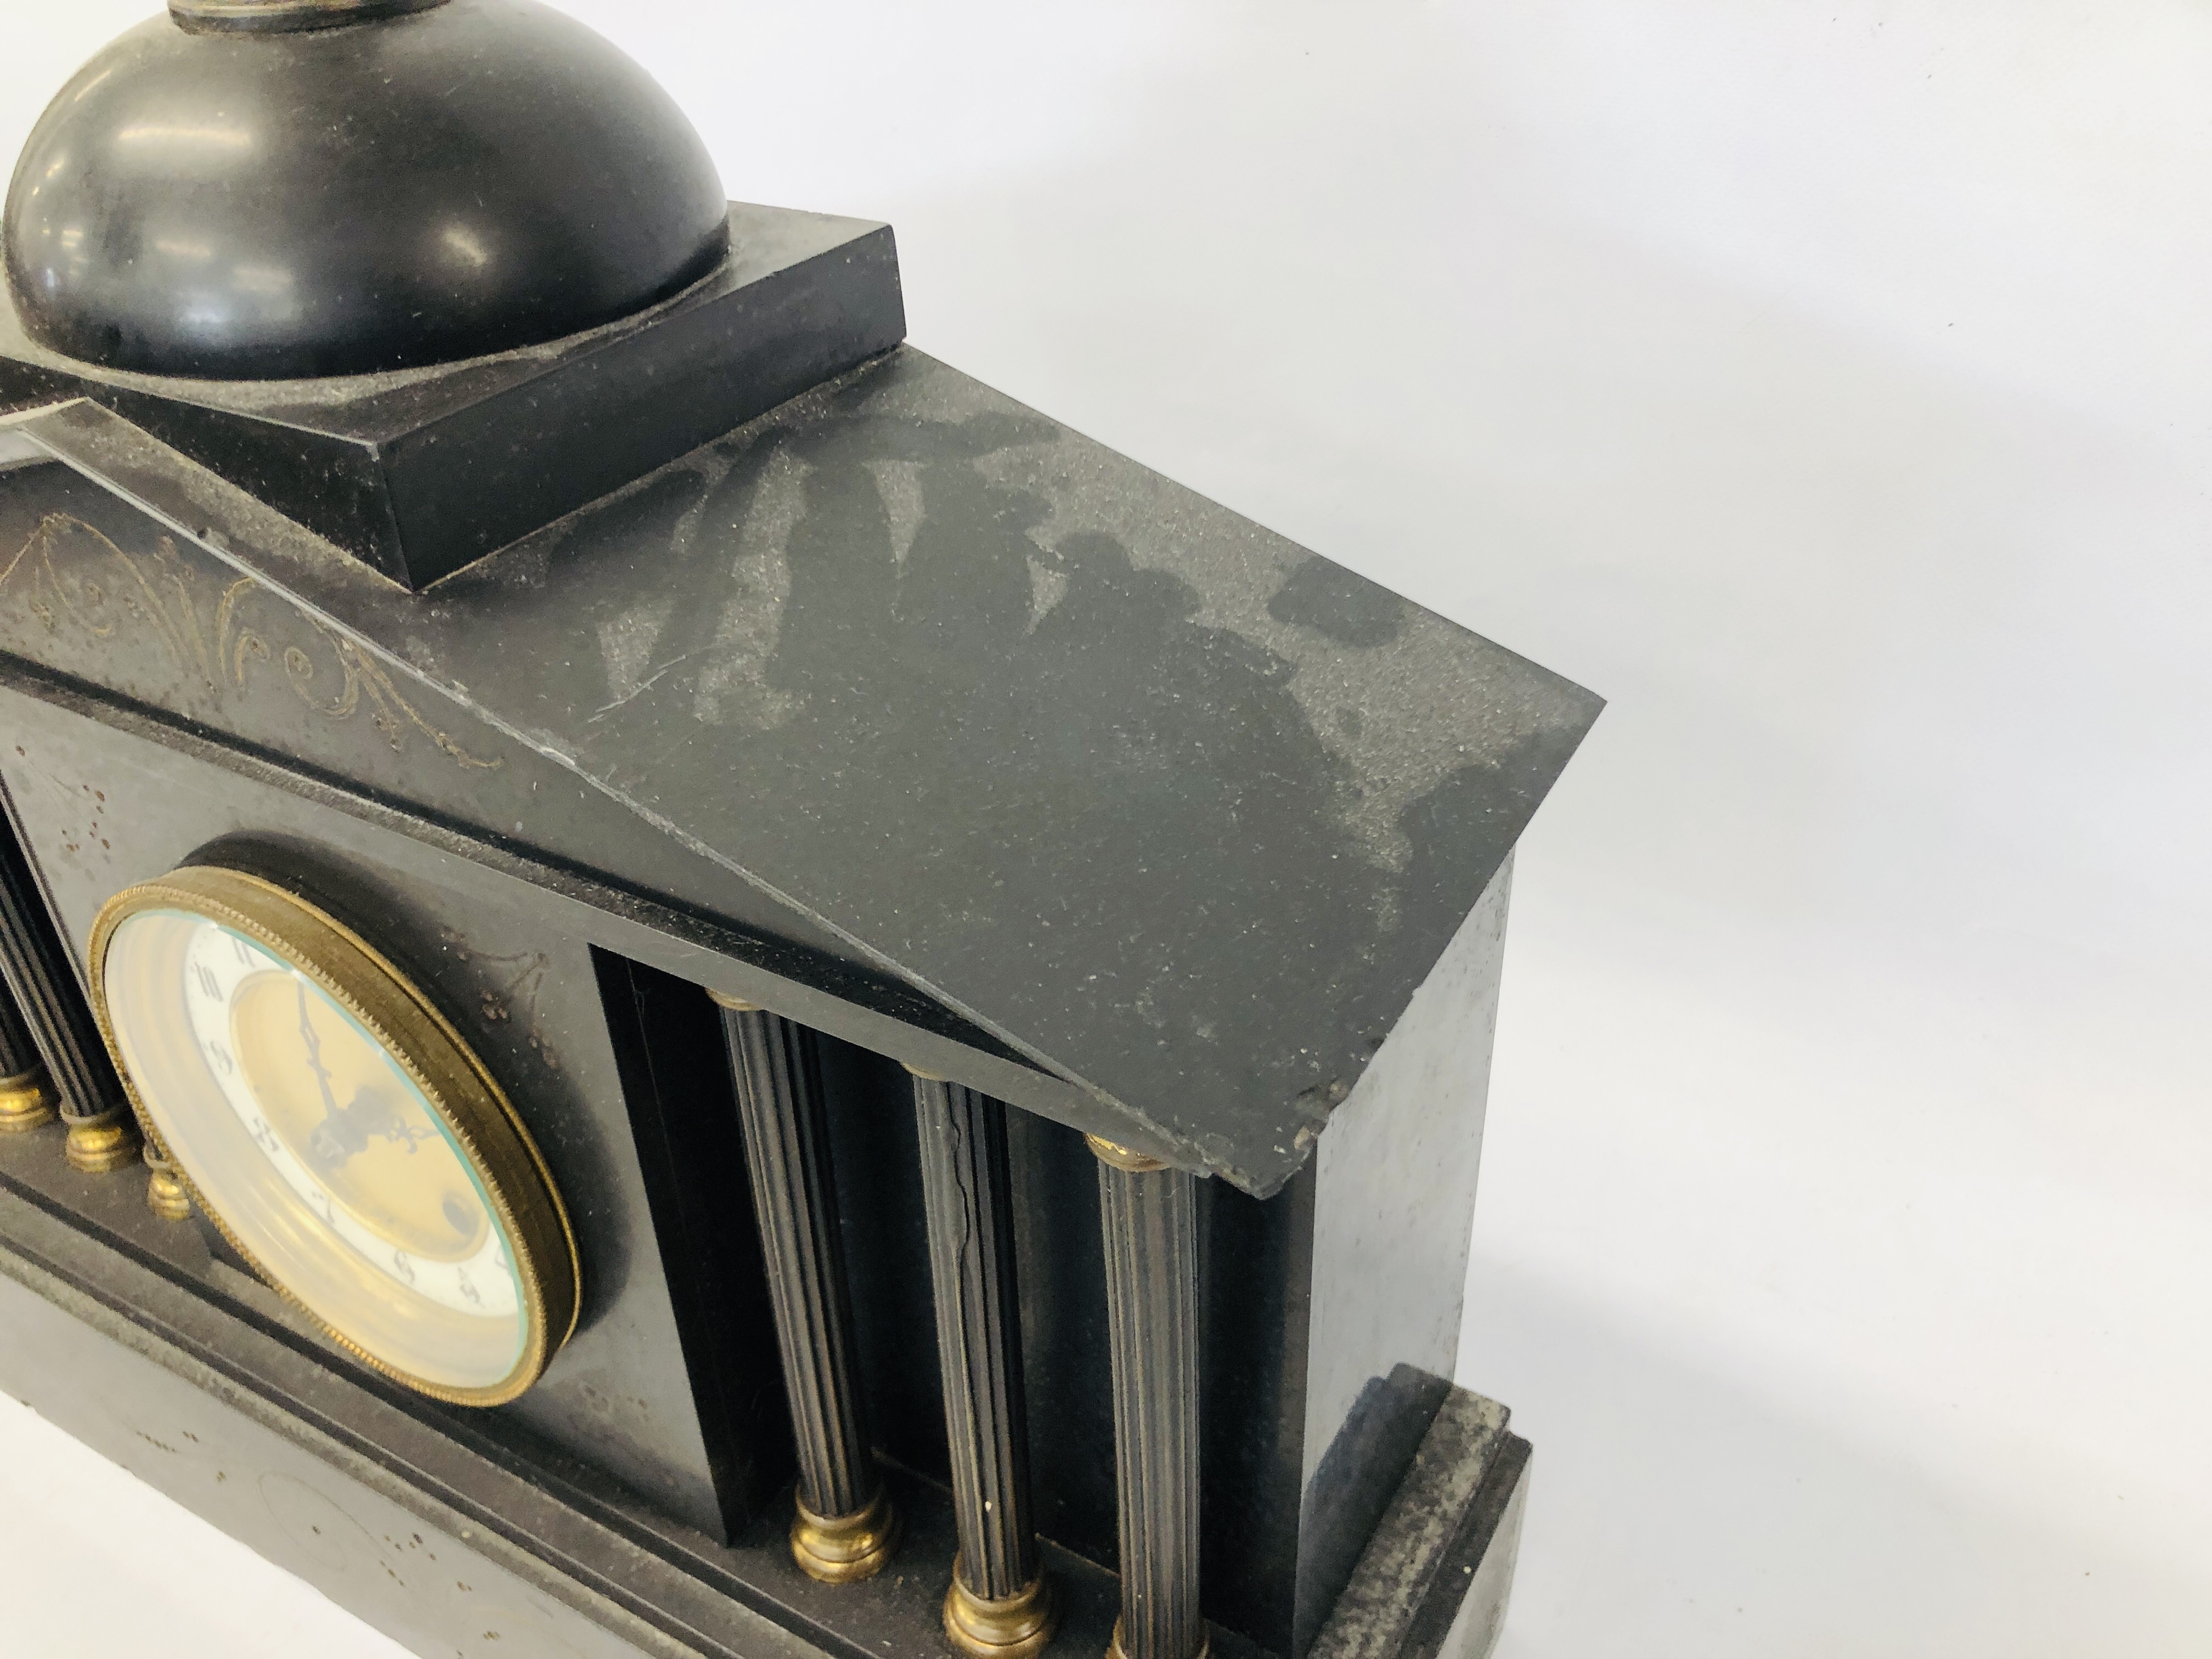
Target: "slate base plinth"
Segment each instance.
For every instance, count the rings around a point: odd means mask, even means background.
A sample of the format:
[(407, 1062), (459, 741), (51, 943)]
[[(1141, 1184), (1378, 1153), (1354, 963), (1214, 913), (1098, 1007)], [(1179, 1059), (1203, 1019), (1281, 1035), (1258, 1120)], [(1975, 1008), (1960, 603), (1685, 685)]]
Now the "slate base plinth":
[[(866, 1585), (830, 1588), (804, 1578), (791, 1564), (775, 1516), (726, 1547), (656, 1515), (617, 1489), (547, 1481), (461, 1415), (426, 1406), (335, 1361), (304, 1334), (217, 1305), (162, 1267), (163, 1222), (131, 1193), (66, 1169), (53, 1125), (0, 1145), (0, 1389), (416, 1652), (464, 1659), (507, 1659), (518, 1652), (557, 1659), (830, 1659), (858, 1652), (934, 1655), (956, 1540), (949, 1494), (894, 1469), (890, 1480), (909, 1526), (897, 1562)], [(1483, 1659), (1503, 1620), (1525, 1494), (1528, 1445), (1504, 1431), (1504, 1408), (1457, 1389), (1448, 1395), (1311, 1659)], [(1116, 1580), (1099, 1566), (1041, 1540), (1063, 1614), (1048, 1654), (1103, 1654), (1119, 1606)], [(1216, 1626), (1209, 1637), (1218, 1659), (1262, 1659), (1262, 1650)], [(112, 1208), (96, 1229), (63, 1217), (63, 1206)]]
[(1449, 1389), (1349, 1582), (1310, 1651), (1307, 1659), (1486, 1659), (1496, 1645), (1506, 1615), (1527, 1498), (1531, 1452), (1529, 1443), (1507, 1431), (1507, 1408), (1464, 1389)]

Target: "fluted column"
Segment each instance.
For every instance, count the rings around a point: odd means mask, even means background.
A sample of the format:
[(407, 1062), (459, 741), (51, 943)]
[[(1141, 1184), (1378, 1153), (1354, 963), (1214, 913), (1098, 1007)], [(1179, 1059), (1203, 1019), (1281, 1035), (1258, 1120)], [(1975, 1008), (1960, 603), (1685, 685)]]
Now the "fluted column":
[(1089, 1141), (1098, 1158), (1115, 1411), (1121, 1609), (1110, 1650), (1111, 1659), (1200, 1659), (1209, 1645), (1200, 1602), (1199, 1297), (1195, 1182), (1192, 1175), (1094, 1136)]
[(992, 1097), (916, 1073), (914, 1090), (959, 1551), (944, 1608), (945, 1629), (955, 1646), (975, 1659), (1031, 1659), (1049, 1640), (1055, 1620), (1051, 1589), (1041, 1569), (1033, 1523), (1005, 1107)]
[(713, 993), (720, 1006), (795, 1435), (799, 1466), (798, 1504), (790, 1537), (794, 1559), (809, 1576), (830, 1583), (857, 1582), (881, 1570), (895, 1546), (899, 1525), (872, 1452), (859, 1383), (853, 1318), (845, 1275), (815, 1038), (808, 1029), (741, 1001)]
[(140, 1140), (126, 1099), (79, 982), (11, 826), (0, 819), (0, 975), (43, 1065), (61, 1115), (70, 1126), (64, 1150), (70, 1164), (94, 1174), (119, 1169), (137, 1161)]
[(0, 1134), (40, 1127), (54, 1119), (54, 1105), (42, 1060), (9, 990), (0, 987)]

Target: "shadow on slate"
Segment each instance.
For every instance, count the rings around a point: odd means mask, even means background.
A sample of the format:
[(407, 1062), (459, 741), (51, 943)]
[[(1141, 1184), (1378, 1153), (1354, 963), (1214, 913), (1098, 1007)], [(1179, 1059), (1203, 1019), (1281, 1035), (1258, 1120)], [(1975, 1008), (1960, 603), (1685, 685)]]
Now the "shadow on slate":
[[(909, 348), (899, 347), (416, 594), (405, 592), (106, 411), (82, 402), (19, 416), (15, 429), (335, 629), (442, 715), (459, 707), (568, 769), (655, 830), (779, 898), (862, 971), (901, 980), (1071, 1086), (1054, 1115), (1271, 1194), (1291, 1175), (1507, 854), (1601, 704), (1576, 685), (1278, 537)], [(603, 872), (627, 881), (624, 847), (606, 846)]]

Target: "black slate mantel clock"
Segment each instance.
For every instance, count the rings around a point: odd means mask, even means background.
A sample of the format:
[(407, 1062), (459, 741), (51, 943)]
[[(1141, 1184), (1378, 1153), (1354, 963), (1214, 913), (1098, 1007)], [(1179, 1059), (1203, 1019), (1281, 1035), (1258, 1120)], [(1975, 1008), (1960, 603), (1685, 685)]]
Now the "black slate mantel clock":
[(1500, 1407), (1451, 1385), (1513, 845), (1597, 711), (1592, 696), (909, 349), (888, 227), (727, 202), (698, 137), (659, 89), (593, 34), (530, 0), (177, 0), (81, 70), (33, 131), (8, 193), (0, 349), (0, 1386), (426, 1656), (1082, 1655), (1363, 1659), (1486, 1654), (1505, 1607), (1529, 1460)]

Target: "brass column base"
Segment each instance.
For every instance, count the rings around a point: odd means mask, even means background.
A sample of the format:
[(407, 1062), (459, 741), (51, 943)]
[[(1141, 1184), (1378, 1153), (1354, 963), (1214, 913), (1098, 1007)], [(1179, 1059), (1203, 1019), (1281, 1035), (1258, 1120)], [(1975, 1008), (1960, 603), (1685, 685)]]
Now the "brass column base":
[[(1122, 1621), (1117, 1619), (1112, 1639), (1108, 1650), (1107, 1659), (1130, 1659), (1123, 1644)], [(1188, 1659), (1207, 1659), (1210, 1653), (1210, 1638), (1201, 1638), (1198, 1650)]]
[(1049, 1581), (1042, 1571), (1024, 1589), (1011, 1596), (994, 1600), (978, 1596), (962, 1580), (962, 1560), (956, 1555), (952, 1580), (943, 1606), (944, 1630), (951, 1644), (971, 1659), (1033, 1659), (1048, 1643), (1057, 1624), (1057, 1609)]
[(65, 1159), (75, 1169), (88, 1174), (103, 1174), (122, 1169), (139, 1160), (142, 1146), (135, 1127), (127, 1118), (118, 1115), (71, 1123), (64, 1146)]
[(901, 1520), (880, 1486), (865, 1508), (850, 1515), (829, 1518), (817, 1516), (799, 1500), (789, 1537), (793, 1558), (801, 1570), (817, 1581), (835, 1584), (854, 1583), (872, 1577), (888, 1562), (901, 1533)]
[(157, 1215), (169, 1221), (183, 1221), (190, 1218), (192, 1212), (191, 1201), (183, 1182), (173, 1170), (163, 1167), (153, 1169), (149, 1175), (147, 1195), (147, 1206)]
[(34, 1067), (29, 1071), (0, 1079), (0, 1133), (19, 1133), (38, 1128), (52, 1121), (57, 1115), (55, 1103), (42, 1067)]

